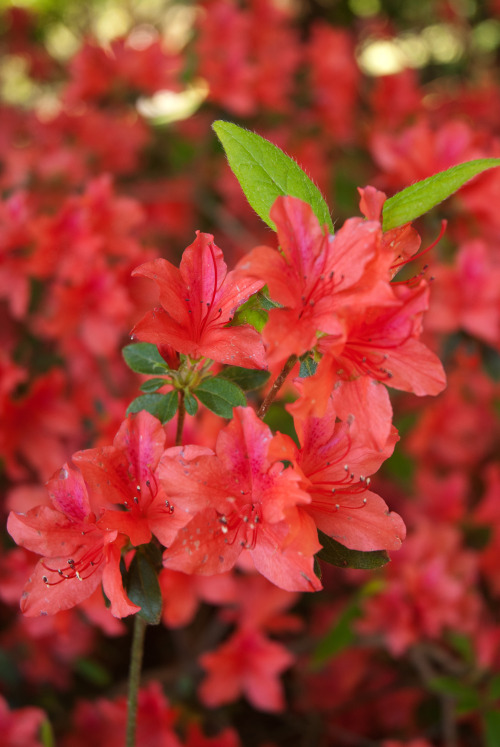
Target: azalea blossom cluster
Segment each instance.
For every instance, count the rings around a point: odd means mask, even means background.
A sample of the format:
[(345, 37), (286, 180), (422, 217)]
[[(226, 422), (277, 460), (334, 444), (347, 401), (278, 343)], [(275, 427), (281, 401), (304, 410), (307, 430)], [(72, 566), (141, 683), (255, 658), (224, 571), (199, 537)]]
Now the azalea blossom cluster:
[[(21, 611), (31, 616), (67, 610), (90, 596), (101, 581), (115, 617), (124, 617), (141, 609), (126, 594), (120, 569), (122, 554), (156, 540), (163, 549), (163, 565), (170, 570), (209, 575), (230, 571), (244, 552), (262, 575), (287, 591), (315, 591), (322, 587), (314, 569), (314, 557), (321, 549), (318, 530), (350, 549), (365, 551), (398, 550), (405, 535), (404, 523), (369, 486), (371, 476), (392, 452), (398, 436), (391, 424), (390, 403), (383, 382), (418, 394), (437, 393), (446, 383), (440, 361), (418, 340), (429, 288), (424, 277), (403, 285), (391, 283), (395, 268), (418, 244), (417, 234), (406, 226), (385, 236), (377, 219), (352, 218), (333, 236), (320, 225), (310, 206), (295, 197), (278, 198), (270, 213), (277, 226), (279, 248), (257, 247), (230, 272), (211, 235), (198, 233), (195, 242), (185, 250), (179, 268), (160, 258), (140, 266), (133, 274), (153, 279), (158, 286), (160, 304), (135, 325), (132, 337), (156, 345), (174, 371), (159, 386), (173, 382), (178, 391), (177, 444), (169, 447), (160, 421), (145, 409), (127, 416), (111, 445), (77, 452), (47, 484), (52, 504), (9, 515), (8, 530), (17, 543), (42, 556), (23, 593)], [(215, 363), (255, 369), (294, 364), (305, 355), (319, 358), (317, 369), (305, 382), (298, 379), (299, 396), (292, 407), (299, 446), (288, 435), (274, 434), (250, 406), (235, 407), (233, 419), (220, 429), (213, 448), (182, 442), (182, 412), (194, 378), (204, 379)], [(249, 324), (230, 324), (239, 308), (266, 284), (274, 304), (261, 335)], [(364, 212), (379, 213), (385, 196), (370, 188), (361, 191)]]
[[(444, 170), (499, 156), (498, 3), (296, 3), (273, 0), (199, 0), (189, 3), (88, 3), (88, 14), (72, 2), (21, 7), (7, 0), (0, 11), (0, 467), (3, 520), (24, 545), (17, 546), (4, 528), (0, 558), (1, 734), (7, 747), (50, 745), (59, 745), (123, 745), (127, 718), (123, 693), (131, 630), (145, 613), (159, 623), (146, 632), (144, 671), (149, 684), (139, 691), (137, 740), (154, 746), (237, 747), (242, 741), (265, 747), (295, 742), (342, 746), (368, 741), (384, 747), (500, 744), (499, 711), (500, 632), (498, 617), (500, 544), (499, 389), (500, 318), (498, 168), (477, 177), (415, 224), (427, 248), (448, 220), (446, 234), (422, 259), (419, 236), (410, 224), (387, 231), (388, 197)], [(332, 210), (316, 220), (305, 204), (281, 197), (267, 226), (250, 208), (210, 126), (216, 118), (237, 123), (289, 153), (318, 186)], [(377, 70), (379, 42), (401, 68), (408, 52), (408, 66), (392, 72)], [(355, 218), (357, 184), (374, 184), (361, 190), (361, 218)], [(292, 172), (283, 172), (283, 192), (293, 183)], [(108, 32), (115, 8), (121, 29)]]

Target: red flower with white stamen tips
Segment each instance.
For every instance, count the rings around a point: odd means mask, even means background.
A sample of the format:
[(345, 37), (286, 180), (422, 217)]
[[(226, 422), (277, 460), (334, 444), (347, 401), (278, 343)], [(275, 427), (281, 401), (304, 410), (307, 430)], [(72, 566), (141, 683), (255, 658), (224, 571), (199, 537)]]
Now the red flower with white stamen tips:
[(303, 475), (301, 486), (311, 495), (311, 503), (303, 508), (314, 520), (319, 529), (348, 548), (363, 551), (399, 549), (406, 534), (405, 526), (399, 514), (390, 511), (381, 497), (369, 490), (370, 477), (391, 454), (398, 439), (397, 431), (393, 428), (382, 450), (372, 448), (354, 421), (348, 422), (337, 421), (331, 399), (325, 416), (321, 418), (310, 417), (303, 421), (295, 419), (296, 429), (303, 447), (298, 449), (290, 438), (281, 434), (275, 440), (275, 455), (292, 460)]
[(269, 455), (273, 437), (269, 427), (260, 421), (251, 408), (235, 408), (233, 421), (219, 433), (215, 454), (196, 447), (176, 447), (165, 452), (159, 470), (161, 481), (166, 485), (177, 508), (198, 512), (163, 554), (164, 566), (173, 570), (210, 575), (226, 571), (233, 567), (242, 551), (248, 550), (258, 571), (279, 587), (292, 591), (311, 591), (320, 589), (321, 585), (313, 571), (313, 556), (320, 548), (314, 523), (302, 509), (311, 499), (298, 485), (299, 477), (292, 469), (284, 469), (281, 463)]
[(7, 526), (9, 532), (17, 544), (43, 556), (25, 587), (21, 601), (21, 611), (28, 616), (51, 614), (73, 607), (89, 597), (102, 580), (105, 593), (111, 603), (111, 613), (117, 617), (124, 617), (141, 609), (129, 600), (124, 590), (119, 566), (122, 546), (126, 543), (126, 538), (119, 535), (117, 531), (107, 531), (100, 528), (90, 508), (86, 486), (80, 473), (66, 464), (47, 484), (54, 507), (40, 506), (22, 514), (10, 513)]
[(221, 250), (216, 246), (211, 235), (197, 232), (197, 238), (184, 252), (179, 268), (162, 258), (143, 264), (134, 271), (132, 275), (152, 278), (159, 287), (161, 305), (145, 315), (132, 331), (132, 335), (140, 340), (160, 345), (170, 345), (178, 352), (195, 358), (206, 357), (218, 362), (250, 368), (266, 368), (264, 350), (259, 333), (249, 325), (227, 326), (238, 307), (263, 286), (264, 282), (249, 277), (240, 272), (233, 271), (228, 273)]

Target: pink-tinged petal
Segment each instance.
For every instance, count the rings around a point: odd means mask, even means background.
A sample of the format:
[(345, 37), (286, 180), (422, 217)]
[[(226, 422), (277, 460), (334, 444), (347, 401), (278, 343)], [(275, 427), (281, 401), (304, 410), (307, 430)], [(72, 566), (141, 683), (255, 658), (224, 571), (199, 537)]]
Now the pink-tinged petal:
[(166, 436), (159, 420), (147, 411), (141, 411), (136, 414), (129, 415), (127, 419), (123, 421), (113, 443), (114, 447), (124, 453), (131, 468), (132, 473), (138, 484), (145, 484), (157, 467), (164, 449)]
[(229, 491), (228, 482), (230, 477), (213, 453), (200, 453), (197, 447), (185, 446), (187, 447), (175, 447), (166, 450), (161, 460), (158, 471), (159, 478), (175, 508), (175, 512), (180, 512), (189, 517), (209, 506), (223, 508)]
[(258, 418), (252, 407), (236, 407), (233, 419), (219, 434), (216, 445), (216, 453), (224, 468), (242, 485), (242, 490), (252, 485), (254, 478), (259, 476), (267, 467), (268, 451), (272, 436), (270, 428)]
[[(335, 277), (341, 279), (337, 291), (342, 292), (349, 290), (360, 281), (369, 262), (375, 257), (380, 245), (382, 231), (379, 223), (358, 218), (351, 218), (346, 221), (342, 227), (330, 240), (330, 251), (334, 265)], [(355, 286), (353, 292), (358, 291)]]
[(168, 310), (171, 317), (174, 323), (181, 326), (185, 326), (189, 323), (188, 314), (188, 309), (185, 304), (178, 303), (180, 299), (185, 297), (185, 284), (178, 268), (177, 268), (164, 258), (157, 258), (155, 260), (142, 264), (132, 272), (132, 276), (137, 276), (149, 278), (155, 281), (159, 287), (160, 297), (160, 301), (163, 307)]
[[(170, 315), (163, 307), (159, 306), (148, 312), (144, 316), (134, 327), (131, 332), (132, 338), (146, 342), (152, 343), (158, 346), (170, 346), (180, 353), (185, 354), (190, 354), (194, 357), (198, 357), (197, 348), (197, 342), (193, 341), (192, 337), (187, 330), (191, 329), (186, 325), (180, 324), (174, 319)], [(175, 301), (179, 306), (179, 300)]]
[(124, 504), (124, 500), (129, 491), (130, 479), (128, 475), (126, 457), (111, 446), (100, 447), (76, 452), (73, 456), (74, 462), (78, 465), (87, 485), (89, 498), (92, 509), (98, 517), (104, 508)]
[(380, 221), (382, 214), (382, 209), (387, 197), (385, 193), (376, 189), (372, 186), (368, 186), (364, 188), (358, 187), (358, 192), (360, 196), (360, 211), (368, 220)]
[(82, 531), (91, 526), (82, 522), (73, 522), (60, 512), (48, 506), (39, 506), (23, 514), (10, 513), (7, 522), (7, 530), (16, 543), (35, 553), (49, 557), (64, 555), (70, 558), (82, 543)]
[(300, 199), (288, 196), (283, 196), (276, 199), (270, 211), (270, 215), (277, 227), (280, 248), (290, 266), (294, 268), (299, 276), (306, 274), (314, 265), (315, 260), (322, 251), (323, 244), (327, 239), (323, 230), (310, 205)]
[(111, 603), (110, 611), (115, 617), (122, 618), (139, 611), (140, 607), (131, 602), (126, 593), (123, 587), (123, 580), (121, 575), (120, 566), (121, 551), (118, 543), (115, 543), (106, 545), (105, 550), (106, 560), (102, 575), (102, 580), (104, 592)]
[(228, 273), (224, 284), (216, 297), (216, 306), (221, 309), (223, 318), (231, 317), (238, 308), (249, 298), (260, 290), (266, 283), (266, 279), (256, 279), (240, 271), (240, 262), (235, 269)]
[(234, 531), (230, 541), (230, 532), (224, 531), (226, 527), (221, 523), (219, 515), (212, 509), (208, 508), (198, 513), (185, 528), (180, 530), (175, 540), (163, 554), (163, 564), (167, 569), (206, 575), (212, 575), (230, 570), (234, 565), (240, 553), (242, 548)]
[(298, 300), (296, 291), (297, 279), (295, 268), (291, 267), (277, 250), (266, 246), (259, 246), (254, 249), (238, 263), (235, 272), (261, 279), (268, 287), (271, 298), (286, 307), (294, 307)]
[(387, 505), (381, 497), (369, 491), (353, 494), (338, 492), (327, 497), (316, 493), (312, 487), (312, 505), (307, 509), (315, 521), (319, 529), (348, 548), (362, 551), (383, 550), (399, 550), (406, 535), (406, 529), (403, 521), (397, 513), (389, 511)]
[(115, 531), (128, 537), (132, 545), (137, 546), (148, 543), (151, 539), (152, 533), (146, 518), (124, 511), (106, 510), (98, 522), (98, 527), (107, 532)]
[(147, 514), (147, 520), (148, 526), (153, 534), (163, 546), (168, 547), (174, 540), (179, 530), (188, 524), (192, 517), (192, 514), (179, 510), (172, 499), (161, 488), (154, 500), (149, 506)]
[[(90, 596), (101, 581), (102, 573), (102, 566), (86, 577), (74, 577), (61, 580), (58, 573), (51, 573), (47, 568), (62, 568), (67, 565), (67, 556), (58, 558), (54, 557), (49, 559), (44, 558), (39, 561), (24, 589), (21, 599), (21, 610), (26, 616), (31, 617), (50, 614), (55, 614), (60, 611), (72, 608)], [(45, 579), (49, 579), (50, 583), (46, 583)]]
[[(316, 330), (320, 329), (319, 321), (316, 317), (306, 313), (300, 317), (296, 309), (284, 309), (274, 309), (269, 312), (269, 318), (263, 330), (263, 337), (265, 341), (268, 353), (267, 358), (270, 366), (285, 360), (292, 354), (299, 356), (316, 345), (317, 341)], [(341, 335), (343, 327), (331, 312), (329, 328)]]
[(419, 396), (432, 395), (438, 395), (446, 386), (446, 375), (439, 358), (422, 343), (418, 340), (409, 338), (403, 345), (388, 353), (385, 365), (392, 375), (388, 383), (391, 387), (405, 391), (409, 391)]
[(255, 547), (249, 550), (256, 568), (260, 573), (277, 586), (288, 591), (316, 591), (322, 588), (321, 583), (314, 573), (314, 559), (313, 554), (320, 549), (315, 524), (301, 511), (301, 533), (295, 537), (293, 542), (284, 547), (289, 531), (289, 525), (285, 522), (266, 526), (261, 528)]
[(47, 489), (54, 505), (63, 513), (77, 521), (83, 520), (90, 512), (90, 506), (86, 487), (82, 475), (66, 463), (47, 483)]
[(338, 382), (331, 393), (333, 405), (339, 417), (343, 420), (347, 420), (350, 416), (354, 416), (359, 432), (365, 432), (367, 441), (376, 449), (383, 449), (386, 445), (391, 432), (393, 412), (388, 392), (385, 386), (366, 376), (352, 381)]
[(267, 369), (267, 361), (261, 335), (252, 327), (248, 325), (243, 325), (232, 327), (215, 327), (207, 331), (197, 349), (196, 355), (214, 359), (215, 352), (217, 361), (246, 368)]

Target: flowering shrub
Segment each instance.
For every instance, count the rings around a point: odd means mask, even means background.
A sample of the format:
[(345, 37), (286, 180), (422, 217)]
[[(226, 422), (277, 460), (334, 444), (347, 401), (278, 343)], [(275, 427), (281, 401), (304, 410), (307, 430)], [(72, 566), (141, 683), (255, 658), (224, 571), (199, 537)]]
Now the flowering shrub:
[[(471, 76), (462, 50), (460, 77), (444, 64), (440, 77), (412, 62), (384, 76), (366, 62), (380, 41), (401, 61), (405, 23), (429, 25), (403, 8), (390, 18), (373, 2), (307, 8), (271, 0), (202, 0), (189, 4), (159, 3), (154, 19), (130, 4), (126, 31), (104, 42), (97, 26), (78, 38), (70, 6), (52, 17), (7, 4), (2, 17), (0, 140), (0, 449), (5, 527), (0, 555), (2, 738), (7, 747), (95, 744), (229, 747), (289, 744), (461, 747), (500, 744), (498, 591), (499, 509), (498, 421), (500, 328), (497, 192), (500, 176), (498, 85), (490, 60), (500, 42), (480, 52), (485, 28), (493, 40), (496, 19), (453, 3), (433, 4), (434, 24), (421, 31), (430, 51), (435, 28), (471, 48)], [(78, 42), (63, 60), (51, 35), (60, 28)], [(184, 26), (183, 43), (166, 32)]]

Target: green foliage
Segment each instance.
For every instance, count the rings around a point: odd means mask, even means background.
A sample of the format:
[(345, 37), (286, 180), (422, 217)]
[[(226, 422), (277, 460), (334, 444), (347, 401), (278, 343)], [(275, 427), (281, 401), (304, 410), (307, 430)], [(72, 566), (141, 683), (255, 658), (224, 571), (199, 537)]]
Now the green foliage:
[(191, 393), (186, 392), (184, 398), (184, 403), (185, 409), (188, 414), (192, 416), (196, 415), (198, 408), (198, 403), (195, 397)]
[(156, 625), (160, 623), (162, 606), (162, 597), (155, 564), (145, 549), (138, 548), (127, 573), (127, 593), (131, 601), (142, 608), (138, 613), (149, 625)]
[(312, 376), (317, 371), (318, 364), (310, 354), (300, 359), (299, 377), (304, 378)]
[(131, 413), (138, 412), (142, 410), (146, 410), (159, 419), (162, 424), (171, 420), (177, 411), (178, 405), (178, 393), (174, 390), (164, 395), (157, 393), (141, 395), (133, 400), (128, 407), (126, 413), (127, 415)]
[(255, 390), (261, 387), (266, 383), (270, 376), (270, 372), (264, 370), (248, 369), (236, 366), (228, 366), (218, 374), (218, 378), (223, 378), (236, 384), (244, 391), (250, 391)]
[(217, 377), (204, 380), (194, 392), (198, 398), (206, 407), (219, 416), (226, 418), (231, 418), (233, 414), (233, 406), (246, 406), (246, 399), (244, 394), (240, 387), (230, 381)]
[(340, 543), (318, 530), (319, 541), (323, 545), (323, 549), (318, 553), (318, 557), (322, 560), (338, 567), (371, 570), (379, 568), (383, 566), (391, 560), (385, 550), (365, 552), (356, 550), (349, 549)]
[(483, 719), (485, 738), (485, 747), (498, 747), (500, 744), (500, 710), (494, 710), (485, 713)]
[(168, 366), (165, 360), (161, 356), (156, 346), (150, 343), (141, 342), (123, 347), (122, 353), (126, 363), (135, 372), (145, 374), (158, 374), (163, 371), (168, 370)]
[(404, 189), (386, 201), (383, 208), (383, 227), (384, 231), (403, 225), (426, 213), (432, 208), (450, 196), (472, 178), (486, 170), (500, 165), (500, 158), (485, 158), (459, 164), (416, 183)]
[(141, 391), (148, 393), (155, 392), (167, 383), (169, 383), (163, 378), (155, 378), (145, 381), (140, 387)]
[(229, 122), (218, 120), (212, 125), (225, 150), (230, 166), (237, 178), (250, 204), (260, 217), (275, 231), (275, 226), (269, 215), (272, 206), (279, 195), (290, 195), (301, 199), (310, 205), (321, 224), (326, 224), (332, 233), (333, 226), (328, 207), (319, 190), (297, 163), (272, 143), (258, 135)]

